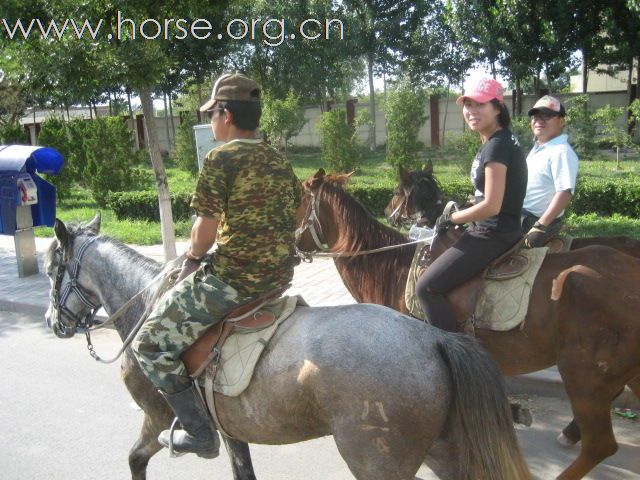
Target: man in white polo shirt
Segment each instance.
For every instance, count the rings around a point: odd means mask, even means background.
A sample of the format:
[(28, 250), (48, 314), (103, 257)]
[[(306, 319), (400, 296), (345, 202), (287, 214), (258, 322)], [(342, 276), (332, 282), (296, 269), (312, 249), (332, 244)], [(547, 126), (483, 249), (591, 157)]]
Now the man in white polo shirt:
[(565, 122), (565, 108), (558, 99), (547, 95), (539, 99), (528, 113), (531, 119), (531, 125), (536, 141), (526, 160), (528, 169), (528, 184), (522, 212), (522, 226), (525, 237), (525, 246), (532, 248), (541, 246), (558, 233), (562, 225), (564, 212), (574, 194), (578, 169), (578, 157), (567, 141), (567, 135), (563, 133)]

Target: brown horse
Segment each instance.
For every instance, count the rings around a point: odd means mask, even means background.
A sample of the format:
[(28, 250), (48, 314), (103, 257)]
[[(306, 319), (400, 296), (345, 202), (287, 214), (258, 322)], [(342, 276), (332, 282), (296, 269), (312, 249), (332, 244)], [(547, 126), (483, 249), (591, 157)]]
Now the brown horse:
[[(424, 169), (409, 172), (400, 166), (399, 172), (400, 184), (395, 188), (393, 196), (385, 210), (385, 216), (390, 224), (396, 226), (407, 225), (411, 223), (432, 227), (438, 217), (442, 212), (447, 199), (444, 198), (440, 184), (434, 175), (432, 165), (428, 164)], [(587, 246), (600, 245), (611, 247), (633, 256), (640, 258), (640, 240), (626, 236), (611, 236), (609, 237), (596, 237), (574, 238), (571, 244), (571, 251)]]
[[(505, 375), (517, 375), (544, 369), (556, 364), (562, 377), (582, 439), (579, 457), (557, 478), (564, 479), (580, 479), (604, 459), (618, 451), (609, 414), (612, 400), (625, 385), (640, 373), (640, 320), (637, 315), (640, 310), (640, 260), (608, 247), (594, 246), (566, 253), (547, 255), (532, 289), (528, 312), (523, 328), (505, 332), (475, 330), (479, 340), (497, 362)], [(344, 254), (334, 259), (337, 269), (348, 289), (358, 302), (377, 303), (405, 312), (404, 289), (415, 246), (411, 245), (364, 255), (355, 254), (407, 242), (404, 235), (376, 221), (361, 204), (342, 189), (348, 175), (325, 175), (322, 170), (304, 183), (305, 197), (298, 213), (299, 228), (297, 245), (300, 250), (309, 252), (321, 250), (316, 244), (325, 245), (330, 252)], [(632, 386), (636, 394), (640, 394), (640, 383)]]

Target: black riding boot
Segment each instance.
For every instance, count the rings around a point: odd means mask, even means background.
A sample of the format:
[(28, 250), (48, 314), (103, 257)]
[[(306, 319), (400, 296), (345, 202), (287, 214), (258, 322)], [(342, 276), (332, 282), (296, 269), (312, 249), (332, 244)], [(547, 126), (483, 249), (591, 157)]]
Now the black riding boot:
[(160, 433), (158, 440), (160, 444), (176, 453), (195, 453), (202, 458), (216, 458), (219, 454), (220, 442), (218, 434), (213, 424), (195, 384), (183, 391), (175, 394), (168, 394), (161, 392), (178, 418), (184, 430), (175, 430), (172, 437), (171, 430), (166, 430)]

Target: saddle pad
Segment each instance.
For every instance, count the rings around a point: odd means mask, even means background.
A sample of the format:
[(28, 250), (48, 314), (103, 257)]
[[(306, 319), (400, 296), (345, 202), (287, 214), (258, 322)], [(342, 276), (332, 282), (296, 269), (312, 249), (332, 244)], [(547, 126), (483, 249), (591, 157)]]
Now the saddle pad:
[[(511, 330), (521, 324), (526, 316), (531, 289), (534, 281), (548, 250), (545, 246), (540, 248), (518, 250), (518, 254), (527, 257), (528, 268), (522, 275), (506, 280), (485, 280), (482, 292), (479, 294), (474, 313), (473, 324), (477, 328), (501, 331)], [(423, 320), (427, 320), (415, 293), (415, 284), (425, 268), (419, 264), (423, 248), (422, 244), (418, 245), (408, 275), (405, 291), (405, 302), (410, 315)]]
[(549, 248), (543, 246), (542, 248), (524, 249), (519, 250), (517, 254), (527, 257), (529, 267), (520, 275), (504, 280), (485, 280), (483, 288), (478, 298), (475, 309), (473, 324), (477, 328), (499, 331), (505, 331), (510, 330), (518, 326), (523, 327), (528, 307), (530, 295), (536, 276)]
[(418, 301), (415, 287), (418, 279), (424, 270), (423, 266), (419, 265), (419, 260), (424, 248), (428, 246), (430, 242), (422, 242), (417, 244), (416, 248), (409, 272), (405, 289), (405, 303), (410, 314), (416, 318), (426, 321), (426, 317)]
[(249, 384), (255, 367), (264, 349), (280, 324), (292, 314), (298, 304), (306, 305), (305, 301), (299, 296), (287, 296), (267, 301), (261, 309), (270, 311), (277, 318), (272, 324), (261, 330), (235, 331), (228, 337), (221, 350), (221, 358), (215, 378), (211, 378), (215, 373), (216, 369), (212, 364), (208, 365), (205, 371), (205, 386), (213, 384), (213, 390), (224, 395), (234, 397), (240, 395)]

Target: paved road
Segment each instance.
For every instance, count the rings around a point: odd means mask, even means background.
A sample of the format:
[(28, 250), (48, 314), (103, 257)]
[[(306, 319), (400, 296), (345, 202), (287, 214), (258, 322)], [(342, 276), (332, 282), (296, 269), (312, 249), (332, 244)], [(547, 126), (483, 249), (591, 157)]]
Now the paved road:
[[(119, 377), (119, 365), (98, 365), (88, 356), (82, 336), (67, 340), (57, 339), (47, 330), (40, 316), (0, 312), (0, 362), (1, 366), (0, 408), (0, 478), (7, 480), (58, 479), (107, 480), (128, 478), (127, 454), (136, 437), (142, 416), (131, 404), (131, 400)], [(255, 468), (260, 479), (279, 480), (347, 480), (352, 478), (329, 437), (290, 446), (251, 446)], [(559, 449), (554, 442), (558, 427), (569, 420), (570, 412), (567, 403), (557, 398), (530, 396), (521, 398), (533, 410), (534, 426), (517, 430), (528, 462), (538, 480), (554, 478), (578, 452), (574, 449)], [(621, 450), (587, 478), (602, 480), (623, 480), (640, 479), (640, 423), (613, 417)], [(224, 451), (219, 459), (207, 461), (191, 456), (172, 459), (161, 453), (152, 459), (149, 469), (149, 479), (203, 479), (232, 480), (230, 468)], [(99, 353), (107, 356), (118, 349), (120, 341), (112, 331), (94, 335), (94, 342)], [(436, 478), (424, 467), (418, 474), (419, 479), (430, 480)]]

